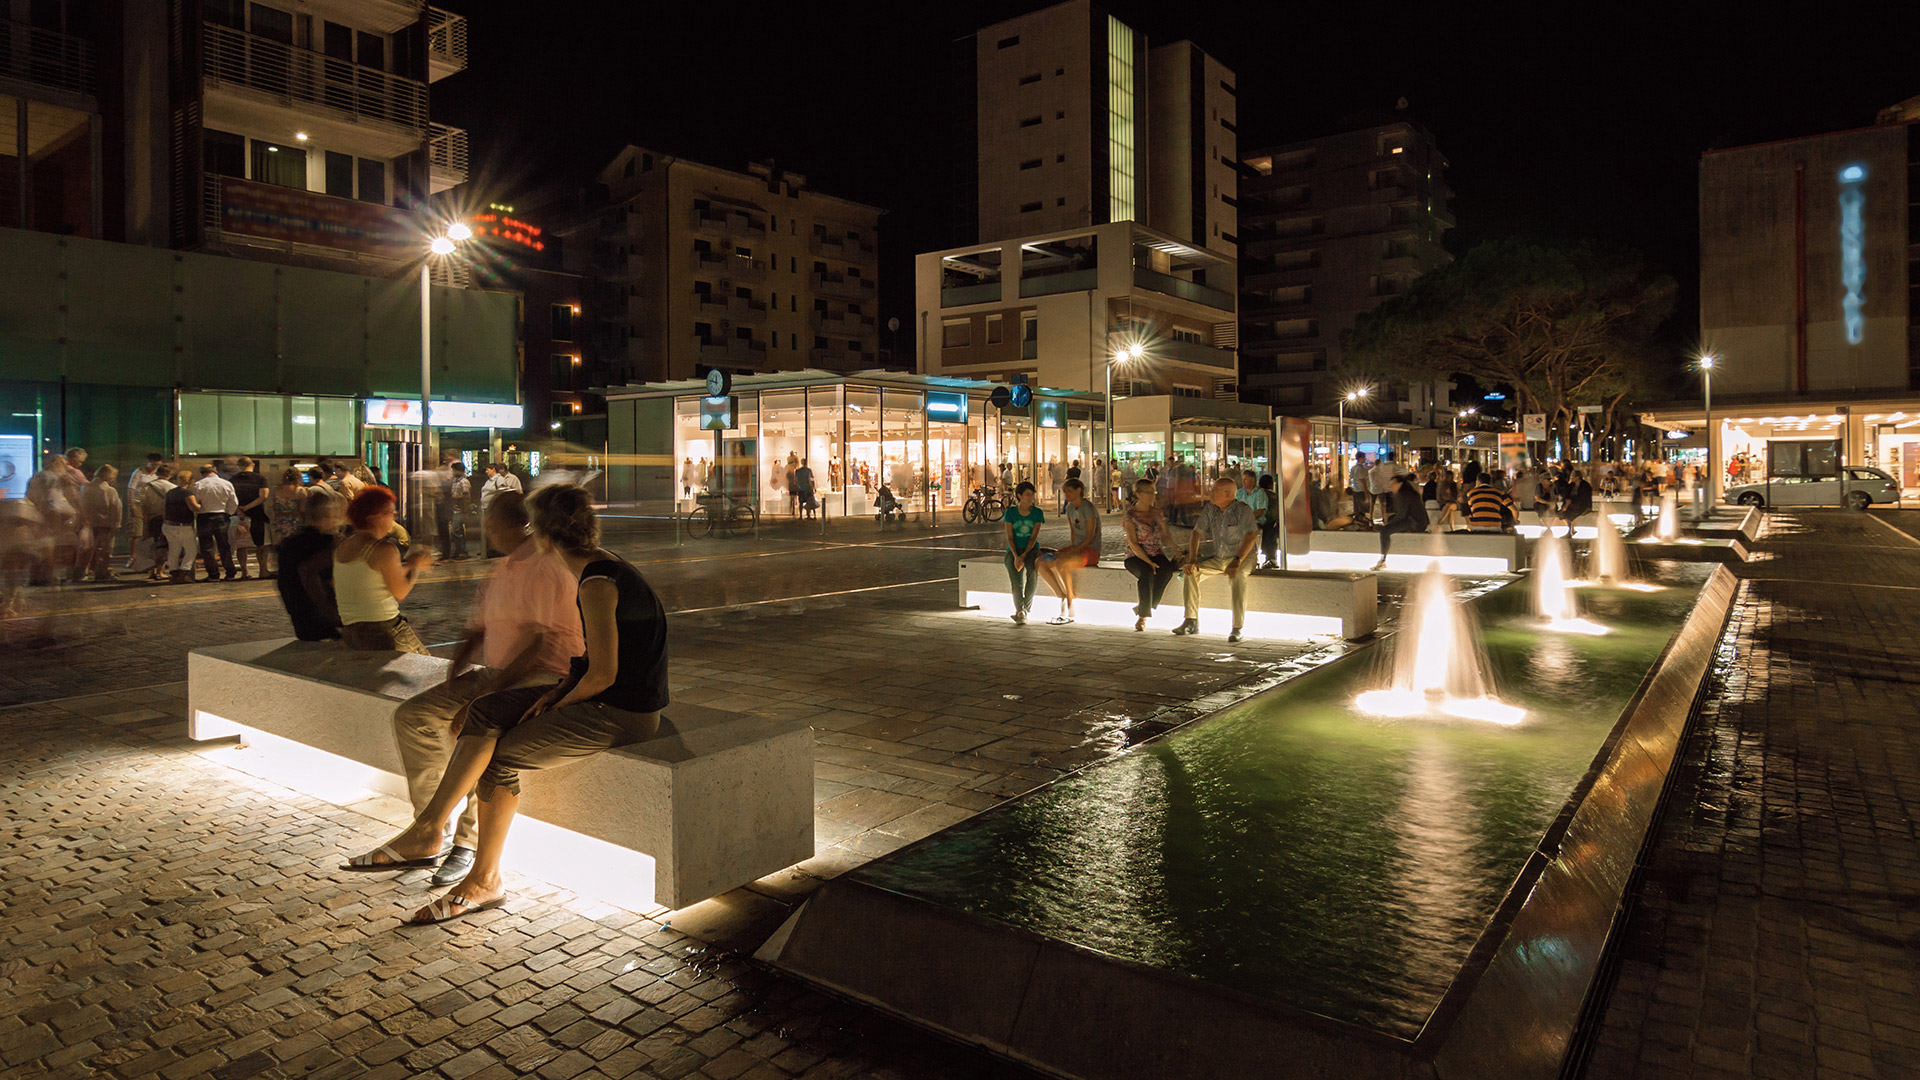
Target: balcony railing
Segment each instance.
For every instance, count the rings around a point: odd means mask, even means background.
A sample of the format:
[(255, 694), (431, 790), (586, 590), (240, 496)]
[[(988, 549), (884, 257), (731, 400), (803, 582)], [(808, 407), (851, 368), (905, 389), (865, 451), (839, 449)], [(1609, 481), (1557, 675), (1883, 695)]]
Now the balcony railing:
[(875, 282), (872, 278), (850, 276), (831, 272), (823, 274), (817, 272), (811, 275), (812, 291), (825, 295), (855, 299), (871, 298), (875, 291)]
[(726, 319), (757, 323), (763, 321), (767, 308), (766, 302), (739, 297), (696, 293), (696, 313), (702, 318)]
[(871, 352), (816, 348), (811, 351), (810, 364), (828, 370), (852, 371), (872, 368), (877, 362), (877, 355)]
[(469, 145), (468, 132), (464, 129), (433, 123), (429, 145), (429, 155), (431, 174), (431, 191), (436, 194), (467, 181), (469, 177)]
[(740, 212), (710, 207), (705, 209), (696, 208), (690, 212), (690, 228), (700, 232), (738, 235), (742, 233), (757, 236), (764, 236), (768, 230), (766, 224)]
[(425, 136), (428, 129), (426, 84), (213, 23), (206, 23), (204, 79), (207, 88), (231, 87), (273, 99), (273, 103), (292, 108), (317, 108), (361, 120), (376, 120), (398, 125)]
[(1020, 295), (1024, 298), (1095, 289), (1098, 283), (1098, 269), (1084, 269), (1075, 271), (1034, 276), (1023, 276), (1020, 281)]
[(715, 362), (739, 364), (758, 364), (763, 360), (767, 350), (764, 342), (743, 340), (736, 337), (712, 340), (697, 337), (693, 339), (695, 358), (703, 362)]
[(429, 6), (425, 12), (428, 29), (428, 56), (430, 81), (436, 81), (464, 70), (468, 63), (467, 22), (466, 17)]
[(767, 263), (761, 260), (747, 258), (725, 252), (696, 250), (690, 253), (690, 268), (697, 273), (747, 281), (757, 281), (765, 279), (768, 269)]
[(941, 303), (943, 307), (955, 307), (979, 303), (998, 302), (1002, 296), (1002, 284), (997, 281), (984, 283), (944, 288), (941, 294)]
[(833, 235), (821, 236), (817, 235), (811, 238), (810, 250), (813, 254), (850, 261), (864, 261), (872, 259), (876, 253), (874, 246), (862, 240), (854, 240), (841, 235)]
[(80, 38), (11, 21), (0, 21), (0, 78), (15, 79), (80, 94), (92, 95), (96, 88), (96, 51), (92, 43)]
[(1216, 348), (1200, 343), (1177, 339), (1169, 339), (1153, 343), (1149, 348), (1150, 353), (1163, 359), (1223, 370), (1232, 370), (1236, 367), (1234, 351)]
[(1137, 287), (1176, 297), (1223, 311), (1233, 311), (1235, 307), (1235, 296), (1225, 291), (1182, 279), (1144, 267), (1136, 266), (1133, 270), (1133, 284)]
[(815, 310), (812, 317), (812, 326), (816, 332), (842, 337), (859, 337), (874, 333), (876, 329), (876, 319), (872, 316), (850, 314), (835, 315)]
[[(208, 242), (270, 250), (289, 255), (314, 256), (367, 264), (383, 275), (396, 264), (420, 257), (422, 225), (412, 212), (393, 207), (210, 174), (204, 178), (202, 216)], [(436, 260), (434, 276), (440, 281), (442, 268), (450, 268), (455, 283), (465, 285), (468, 276), (466, 260)]]

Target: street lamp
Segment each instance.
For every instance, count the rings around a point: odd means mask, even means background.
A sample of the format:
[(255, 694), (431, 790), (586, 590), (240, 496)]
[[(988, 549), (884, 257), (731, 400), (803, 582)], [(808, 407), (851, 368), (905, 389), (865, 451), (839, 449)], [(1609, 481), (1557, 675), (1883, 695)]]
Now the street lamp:
[(1458, 431), (1460, 419), (1477, 414), (1477, 406), (1458, 411), (1453, 420), (1453, 451), (1455, 464), (1459, 464), (1459, 435)]
[[(1717, 362), (1717, 357), (1710, 353), (1700, 355), (1699, 364), (1703, 379), (1703, 407), (1707, 442), (1706, 455), (1706, 493), (1709, 508), (1718, 503), (1718, 477), (1715, 465), (1715, 441), (1711, 410), (1711, 374)], [(1696, 516), (1704, 516), (1706, 509), (1696, 508)]]
[(1113, 509), (1113, 488), (1119, 474), (1113, 448), (1113, 373), (1115, 368), (1143, 358), (1145, 351), (1142, 343), (1135, 341), (1118, 349), (1112, 359), (1105, 364), (1106, 484), (1109, 510)]
[(1339, 415), (1338, 434), (1336, 442), (1336, 451), (1338, 459), (1338, 473), (1341, 490), (1346, 490), (1348, 482), (1345, 421), (1344, 412), (1347, 403), (1355, 403), (1370, 396), (1372, 387), (1368, 385), (1351, 390), (1344, 395), (1338, 403)]
[(431, 390), (431, 291), (430, 269), (433, 256), (445, 257), (453, 254), (458, 243), (469, 239), (472, 234), (468, 225), (455, 221), (448, 226), (444, 235), (433, 237), (428, 246), (429, 258), (423, 259), (420, 269), (421, 309), (421, 411), (420, 432), (421, 454), (420, 469), (430, 468), (431, 446), (430, 404)]

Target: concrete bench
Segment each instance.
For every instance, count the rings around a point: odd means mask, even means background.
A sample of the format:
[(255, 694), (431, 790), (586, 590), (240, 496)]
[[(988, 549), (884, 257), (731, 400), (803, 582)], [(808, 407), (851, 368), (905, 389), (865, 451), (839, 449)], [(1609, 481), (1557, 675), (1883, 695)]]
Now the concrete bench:
[[(563, 767), (523, 773), (521, 811), (509, 835), (508, 865), (532, 876), (631, 908), (682, 907), (813, 857), (813, 739), (806, 723), (671, 704), (655, 738)], [(406, 797), (403, 770), (391, 726), (398, 703), (445, 678), (450, 661), (405, 653), (352, 651), (337, 645), (280, 639), (192, 650), (189, 657), (189, 735), (197, 741), (239, 735), (249, 750), (230, 763), (301, 791), (316, 784)]]
[[(1450, 574), (1463, 575), (1515, 572), (1527, 564), (1527, 543), (1524, 535), (1496, 533), (1402, 533), (1393, 535), (1387, 565), (1388, 571), (1423, 572), (1438, 552), (1442, 569)], [(1316, 570), (1371, 568), (1379, 559), (1379, 533), (1370, 531), (1316, 531), (1311, 534), (1310, 566)]]
[[(1245, 635), (1260, 638), (1296, 638), (1330, 634), (1356, 640), (1373, 633), (1377, 624), (1377, 580), (1368, 574), (1308, 571), (1255, 571), (1247, 582)], [(1138, 597), (1136, 580), (1122, 562), (1110, 561), (1076, 571), (1076, 620), (1086, 623), (1132, 626)], [(1012, 586), (1000, 558), (959, 561), (958, 605), (1003, 618), (1012, 615)], [(1231, 628), (1231, 584), (1222, 574), (1202, 579), (1200, 619), (1202, 633), (1224, 635)], [(1183, 606), (1183, 579), (1176, 574), (1154, 616), (1156, 624), (1174, 625)], [(1054, 602), (1043, 582), (1035, 593), (1036, 615), (1043, 621)]]

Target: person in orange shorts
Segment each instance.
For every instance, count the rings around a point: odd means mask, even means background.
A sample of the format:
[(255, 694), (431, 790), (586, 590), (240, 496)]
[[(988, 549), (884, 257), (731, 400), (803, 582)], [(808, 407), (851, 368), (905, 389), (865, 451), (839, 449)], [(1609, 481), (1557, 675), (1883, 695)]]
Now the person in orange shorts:
[(1053, 625), (1064, 625), (1074, 622), (1074, 574), (1080, 567), (1096, 565), (1100, 556), (1101, 526), (1099, 512), (1086, 497), (1083, 481), (1076, 477), (1067, 480), (1063, 486), (1064, 507), (1061, 516), (1070, 531), (1067, 545), (1042, 555), (1039, 564), (1039, 572), (1062, 602), (1061, 613), (1049, 623)]

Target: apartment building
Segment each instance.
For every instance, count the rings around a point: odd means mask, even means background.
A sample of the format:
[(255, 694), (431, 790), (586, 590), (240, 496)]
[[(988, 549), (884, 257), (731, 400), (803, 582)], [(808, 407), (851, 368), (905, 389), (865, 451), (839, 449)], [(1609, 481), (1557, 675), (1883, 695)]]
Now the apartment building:
[(970, 173), (966, 186), (974, 195), (969, 243), (916, 257), (916, 354), (922, 374), (1004, 379), (1024, 374), (1047, 386), (1103, 392), (1108, 361), (1126, 352), (1131, 362), (1116, 375), (1115, 393), (1231, 399), (1236, 381), (1237, 97), (1233, 73), (1189, 41), (1152, 48), (1144, 35), (1087, 0), (1073, 0), (982, 29), (955, 45), (956, 84), (967, 96)]
[(594, 339), (616, 382), (649, 382), (692, 378), (713, 367), (743, 374), (809, 369), (854, 373), (881, 364), (879, 345), (878, 248), (882, 209), (813, 190), (803, 175), (758, 162), (738, 172), (631, 145), (618, 154), (598, 176), (605, 197), (563, 230), (570, 268), (590, 276)]
[[(1401, 117), (1382, 117), (1345, 126), (1336, 133), (1246, 155), (1241, 186), (1240, 338), (1242, 396), (1299, 415), (1333, 412), (1336, 397), (1332, 374), (1340, 359), (1340, 336), (1360, 314), (1406, 289), (1414, 279), (1451, 261), (1441, 242), (1453, 220), (1443, 158), (1430, 131)], [(1401, 405), (1415, 414), (1446, 411), (1444, 396), (1431, 387), (1414, 389)]]

